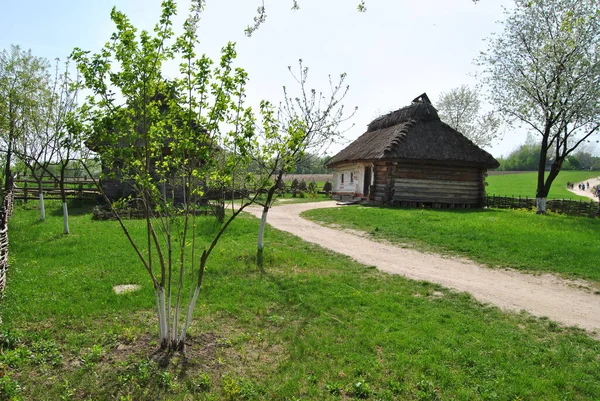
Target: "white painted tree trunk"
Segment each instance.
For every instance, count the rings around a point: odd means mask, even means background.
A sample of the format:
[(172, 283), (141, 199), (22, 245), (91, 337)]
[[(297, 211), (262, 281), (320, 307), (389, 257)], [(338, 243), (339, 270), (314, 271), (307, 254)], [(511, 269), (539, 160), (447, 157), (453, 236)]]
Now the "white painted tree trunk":
[(70, 234), (69, 226), (68, 209), (67, 202), (63, 202), (62, 207), (63, 205), (63, 218), (64, 234)]
[(543, 198), (536, 198), (536, 203), (537, 209), (536, 213), (538, 214), (542, 214), (546, 213), (547, 202), (547, 198), (545, 197), (541, 197)]
[(44, 196), (42, 191), (40, 191), (39, 194), (40, 212), (40, 219), (41, 221), (45, 221), (45, 209)]
[(196, 302), (200, 292), (200, 286), (196, 286), (191, 300), (188, 306), (188, 310), (186, 315), (186, 319), (179, 338), (179, 342), (183, 344), (185, 342), (186, 334), (192, 319), (193, 311), (195, 308)]
[(267, 218), (268, 212), (268, 208), (264, 208), (263, 211), (259, 228), (257, 247), (260, 253), (264, 248), (264, 235)]
[(159, 327), (159, 343), (161, 348), (168, 346), (169, 336), (168, 323), (166, 313), (164, 288), (155, 289), (155, 298), (156, 302), (157, 312)]

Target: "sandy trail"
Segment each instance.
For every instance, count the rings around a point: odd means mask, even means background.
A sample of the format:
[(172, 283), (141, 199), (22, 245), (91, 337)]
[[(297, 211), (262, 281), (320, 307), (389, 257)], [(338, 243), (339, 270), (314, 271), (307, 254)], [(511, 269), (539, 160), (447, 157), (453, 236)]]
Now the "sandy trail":
[[(393, 274), (398, 274), (414, 280), (423, 280), (440, 284), (446, 287), (470, 293), (479, 301), (492, 304), (506, 310), (519, 311), (524, 310), (536, 316), (545, 317), (568, 326), (577, 326), (591, 332), (595, 337), (600, 338), (600, 295), (595, 293), (585, 282), (565, 280), (550, 274), (532, 275), (510, 270), (486, 268), (467, 260), (430, 254), (370, 240), (364, 234), (323, 227), (300, 217), (299, 213), (310, 209), (335, 207), (335, 202), (320, 202), (318, 203), (292, 204), (273, 207), (268, 214), (268, 224), (280, 230), (291, 233), (305, 240), (350, 257), (363, 264), (376, 267), (380, 270)], [(261, 208), (250, 208), (249, 212), (260, 218)]]
[(587, 197), (593, 200), (597, 201), (599, 200), (589, 189), (588, 190), (586, 185), (586, 191), (582, 191), (579, 187), (579, 184), (584, 183), (589, 183), (590, 189), (595, 186), (600, 185), (600, 177), (573, 184), (575, 185), (573, 189), (568, 189), (569, 191), (581, 196)]

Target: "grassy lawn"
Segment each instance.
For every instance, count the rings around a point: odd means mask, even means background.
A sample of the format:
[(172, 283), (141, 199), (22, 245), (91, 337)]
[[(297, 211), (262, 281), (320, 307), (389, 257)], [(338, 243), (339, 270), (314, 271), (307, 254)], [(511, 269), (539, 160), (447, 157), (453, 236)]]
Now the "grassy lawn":
[[(527, 173), (510, 174), (490, 175), (486, 178), (487, 186), (486, 191), (488, 195), (509, 196), (517, 196), (535, 198), (535, 194), (537, 183), (537, 172), (525, 172)], [(553, 199), (569, 199), (590, 201), (589, 198), (578, 196), (572, 193), (566, 189), (567, 182), (577, 183), (600, 176), (600, 172), (596, 171), (561, 171), (553, 183), (548, 198)]]
[(461, 255), (489, 265), (507, 267), (523, 270), (558, 273), (568, 277), (575, 277), (600, 282), (600, 234), (600, 219), (571, 217), (553, 214), (542, 216), (526, 211), (492, 209), (488, 210), (450, 210), (406, 209), (357, 206), (332, 209), (310, 210), (302, 215), (318, 222), (366, 231), (376, 238), (404, 244), (409, 243), (422, 250)]
[[(71, 235), (63, 236), (58, 206), (44, 223), (37, 223), (37, 210), (18, 209), (10, 223), (11, 261), (7, 291), (0, 304), (3, 321), (0, 360), (0, 399), (47, 400), (448, 400), (589, 400), (600, 398), (600, 343), (578, 330), (562, 328), (552, 322), (520, 314), (508, 314), (478, 303), (466, 294), (449, 291), (432, 284), (411, 281), (363, 267), (342, 256), (328, 252), (273, 229), (267, 232), (266, 271), (256, 270), (253, 259), (258, 220), (245, 216), (234, 222), (210, 263), (185, 357), (176, 354), (170, 361), (155, 352), (156, 325), (152, 287), (115, 221), (92, 221), (87, 208), (72, 209)], [(141, 284), (142, 291), (117, 296), (110, 289), (117, 284)], [(205, 240), (215, 228), (214, 220), (204, 218), (198, 240)], [(372, 213), (372, 208), (344, 208), (342, 213)], [(143, 235), (142, 222), (133, 222), (132, 234)]]

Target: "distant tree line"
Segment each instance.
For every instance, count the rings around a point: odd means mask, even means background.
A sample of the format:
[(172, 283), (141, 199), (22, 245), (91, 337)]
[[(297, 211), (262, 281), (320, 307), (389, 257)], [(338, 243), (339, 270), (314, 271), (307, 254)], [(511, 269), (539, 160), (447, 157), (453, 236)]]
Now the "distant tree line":
[(314, 154), (306, 154), (300, 161), (296, 163), (293, 173), (298, 174), (326, 174), (330, 172), (326, 165), (326, 163), (333, 157), (327, 155), (323, 156), (319, 156)]
[[(539, 144), (531, 137), (526, 143), (520, 146), (507, 156), (498, 159), (500, 166), (497, 170), (502, 171), (537, 171), (539, 166), (540, 158), (540, 151)], [(600, 157), (582, 149), (581, 150), (566, 157), (562, 165), (561, 170), (600, 170)], [(552, 156), (553, 152), (551, 149), (548, 153), (548, 159), (546, 169), (547, 171), (553, 161)]]

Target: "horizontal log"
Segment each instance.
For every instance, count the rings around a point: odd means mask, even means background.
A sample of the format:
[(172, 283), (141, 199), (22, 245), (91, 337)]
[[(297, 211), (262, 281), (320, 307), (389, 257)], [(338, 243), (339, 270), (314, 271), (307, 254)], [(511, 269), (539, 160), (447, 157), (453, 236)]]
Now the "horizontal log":
[(450, 167), (427, 165), (417, 165), (415, 166), (400, 164), (396, 166), (396, 170), (405, 172), (416, 171), (428, 171), (436, 173), (445, 173), (449, 174), (453, 173), (460, 174), (469, 173), (478, 174), (482, 173), (482, 170), (475, 168), (464, 168)]
[(404, 161), (399, 161), (396, 165), (400, 168), (409, 168), (413, 169), (426, 168), (446, 170), (467, 171), (478, 171), (483, 169), (475, 166), (469, 165), (451, 164), (443, 162), (435, 163), (428, 161), (423, 160), (418, 162)]
[(440, 180), (469, 181), (483, 181), (483, 178), (478, 175), (474, 174), (463, 173), (449, 174), (444, 174), (428, 172), (397, 172), (394, 174), (394, 178), (399, 179), (417, 179)]
[(428, 186), (438, 186), (442, 187), (459, 186), (475, 188), (476, 187), (483, 187), (483, 183), (478, 181), (465, 181), (443, 180), (421, 180), (406, 178), (396, 178), (394, 181), (394, 185), (405, 185)]
[(419, 190), (408, 188), (398, 188), (394, 187), (394, 194), (407, 194), (416, 196), (419, 195), (437, 195), (442, 196), (446, 194), (458, 195), (471, 196), (479, 196), (484, 194), (484, 191), (472, 190), (462, 190), (458, 189), (446, 190), (442, 190), (433, 188), (429, 189), (419, 189)]
[(483, 192), (473, 191), (414, 191), (400, 191), (394, 190), (394, 197), (400, 196), (417, 197), (443, 197), (447, 196), (460, 197), (482, 197), (485, 195)]
[(396, 196), (396, 194), (393, 198), (394, 201), (421, 202), (425, 202), (430, 203), (434, 202), (441, 203), (483, 203), (483, 197), (452, 196), (408, 196)]

